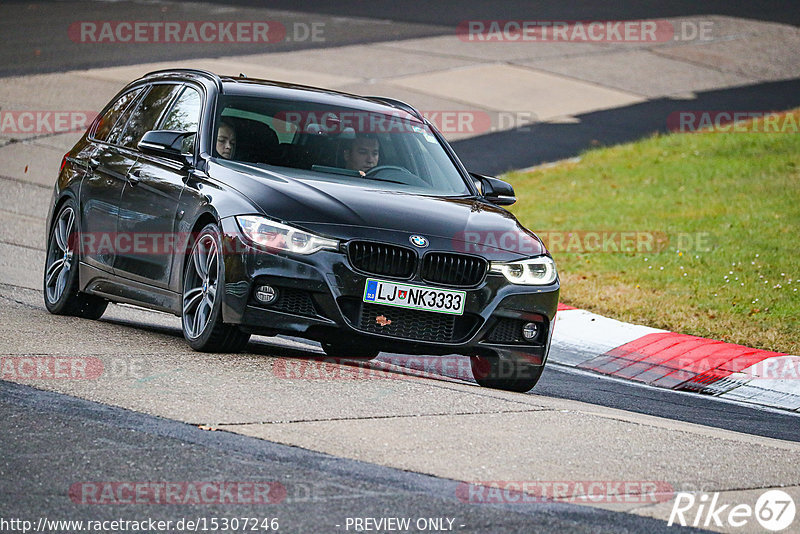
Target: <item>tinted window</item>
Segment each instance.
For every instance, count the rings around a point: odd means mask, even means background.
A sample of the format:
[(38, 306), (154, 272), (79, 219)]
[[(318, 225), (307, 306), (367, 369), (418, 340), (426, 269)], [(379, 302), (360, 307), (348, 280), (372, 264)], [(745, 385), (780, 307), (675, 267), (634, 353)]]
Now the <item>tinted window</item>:
[(303, 178), (365, 185), (384, 190), (454, 196), (468, 195), (470, 191), (457, 167), (431, 129), (419, 118), (403, 110), (365, 103), (363, 108), (348, 108), (324, 104), (319, 102), (249, 97), (223, 96), (218, 101), (217, 122), (213, 131), (218, 135), (224, 126), (226, 135), (231, 130), (236, 140), (235, 150), (228, 156), (215, 152), (221, 159), (230, 159), (258, 164), (286, 167), (310, 171)]
[[(200, 94), (197, 90), (186, 86), (183, 92), (166, 115), (159, 128), (163, 130), (170, 130), (196, 133), (198, 129), (202, 102)], [(183, 148), (183, 152), (188, 153), (193, 152), (195, 136), (188, 136), (184, 141)]]
[(116, 143), (131, 148), (135, 148), (138, 142), (147, 131), (154, 129), (157, 122), (166, 107), (181, 87), (176, 85), (163, 84), (153, 86), (147, 94), (139, 103), (130, 116), (125, 127)]
[[(141, 88), (130, 91), (121, 97), (107, 110), (98, 123), (93, 137), (98, 140), (105, 141), (115, 124), (119, 121), (120, 117), (132, 103), (136, 96), (140, 95)], [(124, 121), (121, 123), (124, 125)]]
[(294, 140), (297, 129), (297, 125), (277, 118), (246, 110), (231, 106), (225, 109), (223, 113), (223, 120), (228, 118), (239, 119), (246, 119), (261, 122), (270, 126), (276, 133), (280, 143), (290, 143)]

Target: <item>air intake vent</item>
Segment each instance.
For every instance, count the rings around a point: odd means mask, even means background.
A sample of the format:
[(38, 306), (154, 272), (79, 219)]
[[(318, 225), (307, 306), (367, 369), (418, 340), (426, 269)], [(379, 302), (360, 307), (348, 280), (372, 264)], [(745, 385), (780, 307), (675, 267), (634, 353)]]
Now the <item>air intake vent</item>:
[(317, 315), (310, 293), (306, 291), (292, 288), (278, 288), (278, 298), (270, 308), (297, 315), (313, 317)]

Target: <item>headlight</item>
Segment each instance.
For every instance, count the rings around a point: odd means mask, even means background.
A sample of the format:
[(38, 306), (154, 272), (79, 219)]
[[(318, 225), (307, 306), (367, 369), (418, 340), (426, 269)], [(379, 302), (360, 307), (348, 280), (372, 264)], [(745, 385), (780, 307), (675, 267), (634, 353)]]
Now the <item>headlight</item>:
[(549, 285), (556, 281), (557, 274), (555, 262), (549, 257), (545, 256), (509, 263), (496, 262), (492, 262), (490, 272), (502, 273), (510, 283), (525, 285)]
[(310, 254), (323, 249), (337, 250), (339, 245), (338, 241), (321, 237), (260, 216), (237, 216), (236, 220), (243, 234), (252, 242), (262, 247), (299, 254)]

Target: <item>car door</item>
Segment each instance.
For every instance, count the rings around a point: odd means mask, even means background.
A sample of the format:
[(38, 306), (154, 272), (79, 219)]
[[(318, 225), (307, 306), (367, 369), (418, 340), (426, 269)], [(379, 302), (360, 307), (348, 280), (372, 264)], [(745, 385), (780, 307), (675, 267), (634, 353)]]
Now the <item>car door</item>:
[[(132, 250), (118, 252), (114, 266), (117, 275), (168, 289), (171, 270), (172, 256), (182, 239), (175, 232), (178, 217), (177, 208), (189, 170), (184, 162), (147, 153), (140, 153), (137, 162), (128, 174), (128, 182), (122, 193), (118, 223), (118, 232), (138, 240), (139, 245)], [(137, 132), (136, 143), (147, 130), (157, 129), (197, 133), (202, 101), (200, 92), (192, 86), (184, 85), (173, 89), (170, 103), (157, 121), (148, 121), (145, 131)], [(193, 155), (196, 135), (187, 137), (183, 150), (189, 158)]]
[(106, 110), (90, 136), (94, 149), (87, 153), (87, 158), (84, 162), (87, 167), (87, 172), (82, 181), (79, 196), (81, 231), (81, 260), (88, 264), (112, 273), (116, 248), (114, 244), (116, 233), (119, 201), (126, 181), (126, 175), (136, 160), (136, 153), (126, 149), (121, 149), (116, 143), (139, 98), (145, 91), (140, 87), (127, 92), (121, 96)]

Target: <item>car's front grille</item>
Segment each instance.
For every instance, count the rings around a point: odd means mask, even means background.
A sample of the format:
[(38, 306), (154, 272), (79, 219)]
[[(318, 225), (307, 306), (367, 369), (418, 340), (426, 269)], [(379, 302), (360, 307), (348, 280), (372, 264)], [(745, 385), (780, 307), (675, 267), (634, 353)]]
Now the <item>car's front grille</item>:
[(461, 316), (409, 309), (397, 307), (363, 303), (361, 309), (358, 322), (358, 328), (364, 331), (410, 340), (439, 342), (444, 343), (456, 342), (465, 338), (472, 332), (479, 321), (479, 317), (467, 314)]
[(486, 272), (488, 263), (485, 259), (470, 256), (448, 253), (432, 252), (425, 255), (422, 263), (421, 278), (426, 281), (451, 286), (467, 287), (476, 285), (482, 281)]
[(280, 311), (297, 315), (313, 317), (317, 315), (311, 294), (307, 291), (293, 288), (277, 287), (278, 297), (274, 303), (270, 308)]
[(455, 319), (455, 315), (428, 312), (387, 306), (364, 304), (359, 327), (366, 331), (395, 337), (427, 341), (446, 342), (452, 341), (453, 337)]
[[(417, 255), (412, 249), (400, 246), (363, 241), (354, 241), (348, 245), (348, 254), (351, 264), (358, 270), (374, 275), (408, 279), (414, 274), (417, 264)], [(424, 281), (454, 287), (470, 287), (479, 284), (486, 274), (488, 263), (485, 259), (461, 254), (438, 252), (431, 252), (425, 255), (421, 263), (420, 276)]]
[(416, 265), (416, 255), (413, 250), (403, 247), (386, 244), (361, 241), (355, 241), (348, 244), (348, 254), (351, 264), (358, 270), (375, 275), (399, 278), (409, 278), (414, 272)]

